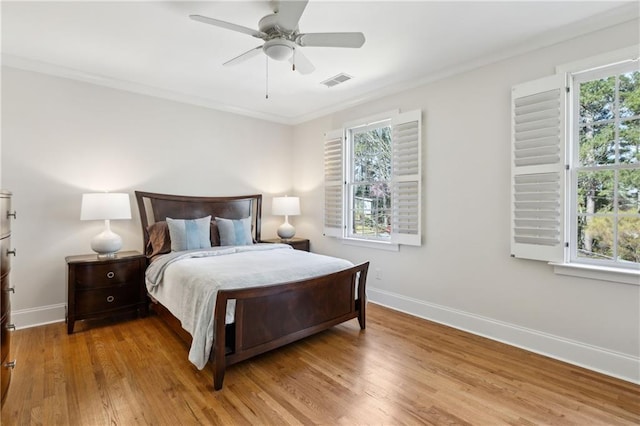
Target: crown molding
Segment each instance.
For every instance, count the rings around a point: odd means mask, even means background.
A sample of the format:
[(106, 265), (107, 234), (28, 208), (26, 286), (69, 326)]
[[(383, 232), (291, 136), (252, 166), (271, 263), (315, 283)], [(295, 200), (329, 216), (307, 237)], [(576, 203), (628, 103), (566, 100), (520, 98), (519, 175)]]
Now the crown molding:
[(333, 106), (302, 115), (287, 117), (224, 104), (205, 98), (163, 89), (138, 83), (108, 77), (14, 55), (2, 54), (1, 59), (3, 66), (41, 73), (140, 94), (203, 107), (276, 123), (293, 126), (394, 94), (467, 72), (494, 63), (611, 27), (640, 19), (640, 5), (637, 1), (629, 3), (601, 14), (553, 30), (495, 54), (462, 62), (454, 66), (433, 72), (418, 79), (385, 86), (340, 102)]

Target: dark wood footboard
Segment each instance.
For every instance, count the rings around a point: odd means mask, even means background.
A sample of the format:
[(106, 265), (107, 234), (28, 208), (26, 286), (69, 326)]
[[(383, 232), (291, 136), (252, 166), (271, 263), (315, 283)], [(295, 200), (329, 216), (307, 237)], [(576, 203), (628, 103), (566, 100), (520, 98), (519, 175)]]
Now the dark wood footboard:
[[(220, 290), (217, 295), (215, 311), (215, 336), (212, 356), (214, 375), (214, 389), (219, 391), (222, 387), (226, 366), (236, 363), (311, 335), (353, 318), (358, 318), (361, 329), (365, 329), (366, 291), (366, 279), (369, 261), (346, 270), (310, 279), (262, 287), (239, 289)], [(227, 300), (236, 299), (235, 320), (234, 327), (228, 330), (225, 323)], [(235, 336), (227, 336), (226, 332), (232, 332)]]

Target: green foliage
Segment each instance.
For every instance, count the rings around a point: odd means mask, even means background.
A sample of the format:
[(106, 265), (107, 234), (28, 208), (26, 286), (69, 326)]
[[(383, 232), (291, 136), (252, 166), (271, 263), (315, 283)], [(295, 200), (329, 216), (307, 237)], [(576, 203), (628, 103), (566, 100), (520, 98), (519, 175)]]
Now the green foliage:
[[(582, 256), (611, 259), (621, 260), (640, 263), (640, 72), (636, 71), (598, 80), (585, 82), (580, 85), (579, 149), (578, 156), (580, 169), (578, 173), (577, 189), (579, 250)], [(617, 216), (618, 220), (614, 234), (614, 221)], [(617, 235), (617, 245), (613, 238)]]
[[(590, 251), (584, 253), (589, 257), (610, 259), (614, 258), (614, 224), (612, 216), (598, 216), (592, 218), (585, 229), (585, 233), (592, 241), (592, 246)], [(617, 229), (618, 243), (617, 252), (618, 260), (640, 263), (640, 217), (624, 217), (619, 220)]]
[(359, 235), (378, 236), (388, 236), (389, 231), (391, 199), (389, 184), (391, 177), (392, 151), (391, 138), (391, 127), (383, 126), (363, 132), (355, 131), (352, 135), (353, 140), (354, 162), (353, 178), (354, 182), (354, 203), (353, 220), (354, 228), (352, 232)]

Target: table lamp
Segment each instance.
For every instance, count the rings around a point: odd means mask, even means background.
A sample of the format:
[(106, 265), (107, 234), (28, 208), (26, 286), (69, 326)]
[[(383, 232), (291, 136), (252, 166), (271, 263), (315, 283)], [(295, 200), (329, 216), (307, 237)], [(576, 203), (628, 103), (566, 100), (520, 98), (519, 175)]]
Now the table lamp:
[(284, 215), (285, 217), (284, 223), (277, 228), (277, 233), (280, 238), (285, 240), (292, 238), (295, 234), (295, 227), (288, 222), (288, 216), (299, 215), (300, 213), (300, 205), (298, 197), (274, 197), (272, 205), (272, 215)]
[(122, 248), (122, 238), (111, 230), (110, 225), (110, 220), (127, 219), (131, 219), (131, 212), (129, 194), (125, 193), (90, 193), (82, 195), (81, 214), (80, 220), (104, 220), (105, 224), (105, 229), (91, 240), (91, 248), (97, 253), (99, 257), (106, 257), (110, 258), (115, 257), (115, 253)]

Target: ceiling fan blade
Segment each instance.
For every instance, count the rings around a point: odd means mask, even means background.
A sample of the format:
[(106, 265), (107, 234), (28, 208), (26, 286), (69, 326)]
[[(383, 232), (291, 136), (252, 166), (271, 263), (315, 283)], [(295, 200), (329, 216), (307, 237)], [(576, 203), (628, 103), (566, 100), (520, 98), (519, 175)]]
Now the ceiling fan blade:
[(263, 32), (259, 31), (235, 24), (199, 15), (190, 15), (189, 17), (193, 20), (215, 26), (246, 34), (250, 35), (257, 38), (265, 39), (267, 35)]
[(238, 56), (224, 63), (223, 62), (223, 66), (234, 65), (245, 61), (259, 54), (262, 49), (263, 45), (260, 45), (246, 52), (245, 52)]
[(302, 0), (290, 1), (283, 0), (279, 1), (275, 11), (276, 15), (276, 24), (282, 29), (292, 31), (298, 29), (298, 23), (307, 5), (308, 0)]
[(316, 33), (300, 34), (296, 39), (296, 43), (301, 46), (326, 47), (334, 47), (357, 48), (361, 47), (365, 41), (365, 36), (359, 32), (345, 32), (343, 33)]
[(293, 64), (295, 70), (299, 72), (304, 75), (312, 73), (316, 69), (313, 65), (308, 59), (302, 52), (301, 49), (294, 49), (293, 55), (289, 58), (289, 62)]

